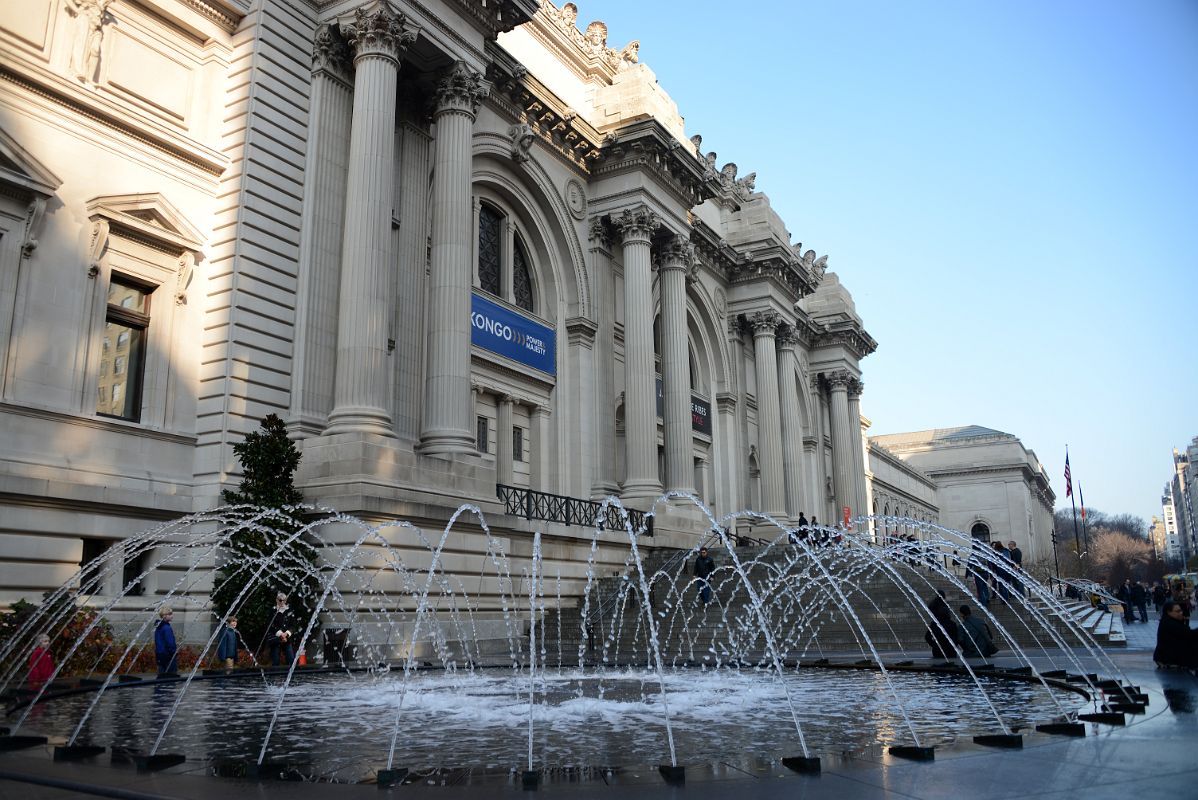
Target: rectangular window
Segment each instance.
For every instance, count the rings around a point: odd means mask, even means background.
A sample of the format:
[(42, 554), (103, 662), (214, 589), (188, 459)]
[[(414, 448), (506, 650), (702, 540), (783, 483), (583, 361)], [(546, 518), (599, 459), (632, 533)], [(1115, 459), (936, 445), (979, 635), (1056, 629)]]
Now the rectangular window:
[(141, 596), (145, 594), (145, 579), (142, 574), (146, 571), (146, 560), (147, 553), (143, 551), (132, 555), (126, 555), (122, 576), (123, 588), (130, 585), (133, 581), (138, 581), (126, 592), (126, 596)]
[(488, 423), (488, 418), (484, 416), (478, 416), (476, 421), (477, 425), (476, 432), (476, 447), (479, 453), (488, 453), (489, 428)]
[(101, 371), (96, 412), (100, 415), (135, 421), (140, 419), (141, 391), (145, 365), (147, 333), (150, 321), (150, 302), (152, 289), (114, 273), (109, 285), (102, 349), (106, 352), (114, 351), (113, 374), (109, 376)]
[(513, 460), (517, 462), (524, 462), (524, 432), (522, 428), (518, 426), (513, 426), (513, 437), (512, 444)]

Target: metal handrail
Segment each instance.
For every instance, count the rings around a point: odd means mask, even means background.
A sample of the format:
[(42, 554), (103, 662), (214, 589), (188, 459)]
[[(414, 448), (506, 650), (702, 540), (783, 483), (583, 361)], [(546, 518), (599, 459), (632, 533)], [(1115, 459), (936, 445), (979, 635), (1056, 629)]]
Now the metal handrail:
[[(497, 484), (497, 498), (504, 503), (505, 513), (531, 520), (540, 520), (571, 525), (595, 526), (602, 530), (624, 530), (624, 522), (619, 505), (604, 506), (602, 502), (541, 492), (521, 487)], [(643, 536), (653, 536), (653, 517), (635, 509), (623, 509), (632, 528)]]

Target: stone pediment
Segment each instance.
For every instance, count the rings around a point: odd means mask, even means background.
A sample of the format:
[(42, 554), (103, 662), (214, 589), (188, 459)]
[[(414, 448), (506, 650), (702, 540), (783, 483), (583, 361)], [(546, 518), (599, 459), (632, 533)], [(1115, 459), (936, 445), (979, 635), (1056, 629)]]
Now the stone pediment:
[(55, 193), (62, 182), (52, 171), (25, 150), (4, 130), (0, 128), (0, 184), (45, 198), (49, 198)]
[(137, 194), (96, 197), (86, 206), (91, 219), (103, 218), (111, 225), (162, 249), (197, 252), (202, 245), (203, 237), (161, 193), (141, 193)]

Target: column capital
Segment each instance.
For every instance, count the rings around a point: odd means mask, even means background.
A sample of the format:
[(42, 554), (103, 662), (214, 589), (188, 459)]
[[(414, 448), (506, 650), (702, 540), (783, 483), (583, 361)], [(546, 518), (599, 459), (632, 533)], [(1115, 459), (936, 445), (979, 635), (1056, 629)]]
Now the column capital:
[(782, 321), (781, 316), (775, 312), (767, 311), (762, 312), (756, 312), (747, 318), (747, 323), (750, 327), (755, 338), (767, 335), (773, 336)]
[(318, 27), (314, 35), (312, 59), (312, 74), (325, 73), (348, 83), (353, 53), (337, 24), (329, 23)]
[(849, 380), (848, 389), (850, 399), (859, 399), (864, 390), (864, 382), (857, 378), (853, 378)]
[(377, 0), (354, 9), (351, 15), (346, 15), (338, 20), (340, 32), (354, 53), (354, 63), (371, 56), (379, 56), (395, 62), (397, 66), (400, 58), (417, 36), (418, 28), (406, 17), (385, 0)]
[(847, 390), (852, 379), (851, 374), (846, 370), (837, 370), (823, 374), (826, 383), (832, 391)]
[(473, 71), (462, 61), (457, 61), (437, 86), (435, 93), (436, 99), (434, 116), (453, 111), (468, 113), (471, 117), (475, 116), (481, 103), (490, 93), (490, 88), (479, 73)]
[(502, 393), (498, 395), (498, 400), (501, 405), (509, 407), (515, 403), (517, 398), (511, 394), (507, 393)]
[(688, 237), (680, 235), (675, 235), (661, 248), (656, 268), (660, 271), (682, 271), (689, 274), (692, 268), (694, 249)]
[(625, 244), (636, 241), (641, 241), (648, 243), (655, 231), (661, 227), (661, 221), (658, 215), (644, 206), (640, 206), (634, 209), (626, 209), (618, 215), (613, 215), (611, 221), (614, 228), (619, 231)]
[(793, 351), (798, 343), (799, 338), (793, 326), (783, 322), (778, 328), (776, 334), (776, 339), (779, 349), (783, 351)]
[(592, 216), (589, 221), (588, 226), (588, 239), (593, 242), (605, 248), (610, 246), (611, 242), (611, 231), (606, 222), (604, 216)]

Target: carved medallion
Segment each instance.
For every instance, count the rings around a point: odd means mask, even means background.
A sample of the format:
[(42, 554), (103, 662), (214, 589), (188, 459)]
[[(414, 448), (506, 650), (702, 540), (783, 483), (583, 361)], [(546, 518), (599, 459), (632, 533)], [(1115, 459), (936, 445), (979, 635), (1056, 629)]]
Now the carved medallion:
[(586, 212), (587, 204), (584, 188), (580, 181), (573, 179), (567, 181), (565, 188), (565, 200), (570, 212), (575, 219), (580, 220), (584, 218)]

